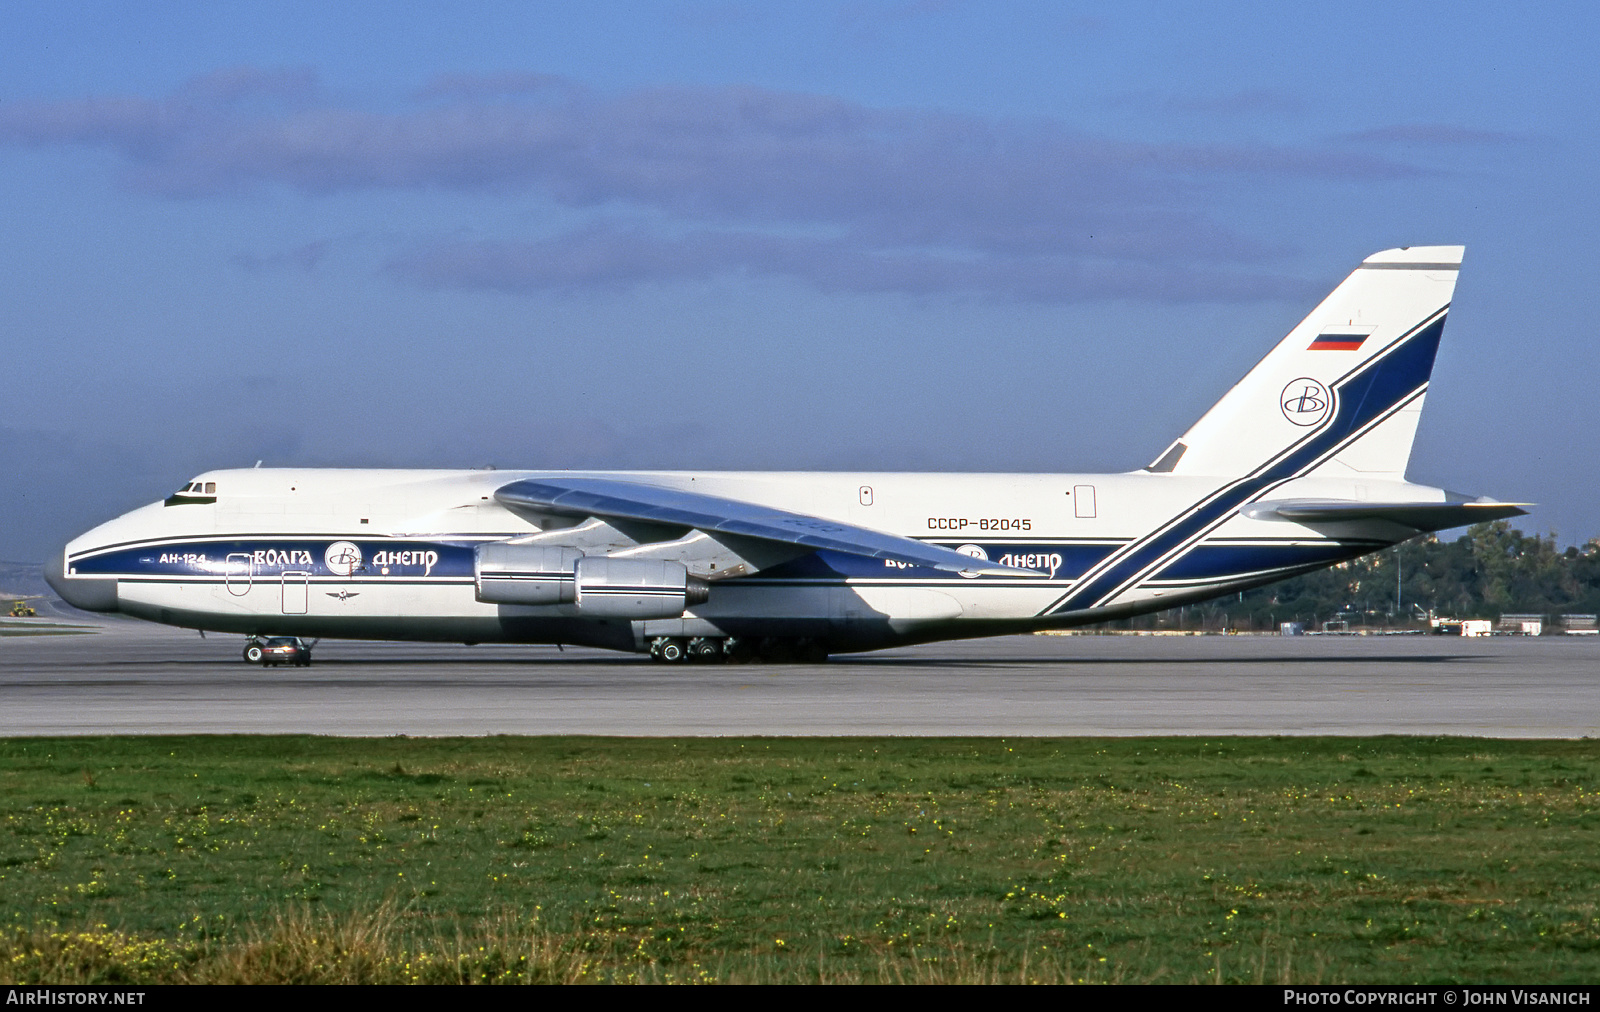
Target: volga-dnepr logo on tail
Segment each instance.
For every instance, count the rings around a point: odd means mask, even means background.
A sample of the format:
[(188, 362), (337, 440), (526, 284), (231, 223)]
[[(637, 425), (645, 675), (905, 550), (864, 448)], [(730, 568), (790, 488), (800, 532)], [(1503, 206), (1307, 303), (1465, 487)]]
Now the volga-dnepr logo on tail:
[(1281, 399), (1281, 406), (1286, 418), (1293, 424), (1302, 427), (1310, 427), (1318, 424), (1327, 417), (1333, 402), (1329, 390), (1314, 378), (1300, 376), (1285, 387)]

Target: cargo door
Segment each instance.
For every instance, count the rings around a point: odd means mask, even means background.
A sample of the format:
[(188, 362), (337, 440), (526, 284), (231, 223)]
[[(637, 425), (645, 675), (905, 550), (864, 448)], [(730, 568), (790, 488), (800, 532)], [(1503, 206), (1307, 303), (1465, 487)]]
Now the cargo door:
[(297, 571), (284, 571), (281, 577), (281, 605), (282, 613), (288, 615), (299, 615), (308, 613), (309, 591), (309, 573)]

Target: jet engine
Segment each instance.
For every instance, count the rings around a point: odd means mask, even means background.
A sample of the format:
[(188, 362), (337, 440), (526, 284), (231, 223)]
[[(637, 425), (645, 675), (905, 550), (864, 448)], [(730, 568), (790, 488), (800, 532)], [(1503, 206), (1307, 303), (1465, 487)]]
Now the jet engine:
[(572, 602), (575, 597), (574, 568), (582, 553), (573, 548), (491, 543), (476, 548), (475, 573), (477, 600), (486, 603), (534, 605), (552, 605)]
[(708, 600), (710, 584), (689, 574), (684, 563), (652, 559), (624, 559), (583, 555), (575, 548), (494, 543), (476, 548), (475, 574), (477, 599), (484, 603), (534, 605), (575, 604), (584, 616), (603, 618), (646, 619), (679, 617), (687, 608)]
[(684, 564), (672, 561), (645, 559), (616, 559), (600, 556), (586, 556), (578, 560), (575, 569), (575, 603), (585, 616), (637, 619), (677, 618), (687, 607), (705, 602), (709, 595), (709, 585), (705, 580), (690, 576)]

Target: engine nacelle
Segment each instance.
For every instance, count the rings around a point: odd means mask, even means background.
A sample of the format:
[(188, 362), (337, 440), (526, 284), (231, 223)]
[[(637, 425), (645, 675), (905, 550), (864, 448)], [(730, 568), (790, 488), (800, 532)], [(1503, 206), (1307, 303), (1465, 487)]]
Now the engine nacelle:
[(649, 559), (619, 559), (602, 556), (585, 556), (576, 548), (492, 543), (479, 546), (475, 554), (476, 599), (484, 603), (532, 605), (576, 604), (582, 615), (600, 618), (650, 619), (679, 617), (691, 605), (702, 603), (709, 597), (709, 584), (689, 574), (683, 563)]
[(486, 603), (536, 605), (551, 605), (574, 602), (576, 595), (574, 566), (581, 558), (581, 552), (573, 548), (489, 543), (478, 547), (475, 552), (475, 579), (477, 600)]
[(577, 560), (575, 571), (575, 601), (583, 616), (636, 619), (677, 618), (688, 607), (705, 602), (709, 595), (709, 583), (689, 575), (686, 567), (680, 562), (646, 559), (618, 559), (601, 556), (586, 556)]

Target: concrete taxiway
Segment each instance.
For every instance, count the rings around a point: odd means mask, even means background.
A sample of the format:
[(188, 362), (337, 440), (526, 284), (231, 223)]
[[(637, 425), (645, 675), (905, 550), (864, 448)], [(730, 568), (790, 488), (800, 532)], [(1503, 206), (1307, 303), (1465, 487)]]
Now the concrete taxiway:
[(243, 637), (186, 632), (131, 622), (108, 622), (95, 635), (0, 637), (0, 736), (154, 733), (310, 733), (344, 735), (598, 734), (603, 735), (1007, 735), (1437, 734), (1521, 737), (1579, 737), (1600, 735), (1600, 644), (1595, 638), (1235, 637), (1018, 636), (838, 657), (823, 665), (661, 666), (640, 657), (573, 648), (322, 642), (310, 669), (252, 667), (240, 660)]

